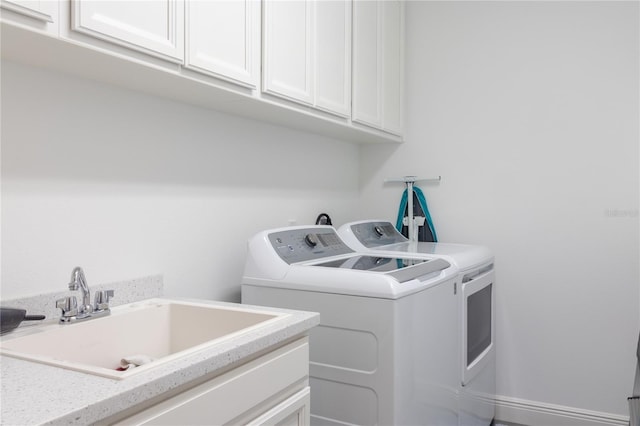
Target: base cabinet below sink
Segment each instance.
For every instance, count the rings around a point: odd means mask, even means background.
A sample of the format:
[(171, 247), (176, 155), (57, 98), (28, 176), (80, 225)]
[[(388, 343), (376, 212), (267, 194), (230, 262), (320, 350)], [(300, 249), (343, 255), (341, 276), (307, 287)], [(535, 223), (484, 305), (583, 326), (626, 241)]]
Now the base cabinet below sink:
[(203, 424), (220, 425), (224, 424), (271, 425), (310, 425), (310, 395), (308, 382), (309, 364), (309, 353), (308, 336), (286, 345), (214, 378), (118, 421), (113, 425), (152, 425)]

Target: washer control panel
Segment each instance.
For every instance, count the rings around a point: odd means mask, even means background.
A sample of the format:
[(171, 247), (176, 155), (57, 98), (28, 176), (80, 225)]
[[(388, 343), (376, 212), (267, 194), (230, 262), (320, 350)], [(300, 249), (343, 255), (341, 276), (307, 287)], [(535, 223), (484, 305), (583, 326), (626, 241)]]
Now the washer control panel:
[(354, 252), (342, 241), (334, 229), (330, 228), (314, 228), (312, 227), (287, 230), (275, 232), (268, 235), (269, 240), (276, 253), (288, 264), (345, 254)]
[(405, 242), (409, 240), (398, 232), (394, 226), (389, 222), (365, 222), (351, 225), (352, 232), (365, 247), (370, 248), (397, 243)]

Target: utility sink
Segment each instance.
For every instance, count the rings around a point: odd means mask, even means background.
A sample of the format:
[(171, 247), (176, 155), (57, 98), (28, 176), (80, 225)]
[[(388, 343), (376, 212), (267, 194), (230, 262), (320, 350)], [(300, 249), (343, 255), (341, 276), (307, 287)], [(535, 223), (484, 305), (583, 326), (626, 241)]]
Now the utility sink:
[[(167, 362), (213, 346), (284, 318), (289, 314), (253, 308), (242, 305), (234, 306), (165, 299), (152, 299), (112, 308), (111, 315), (69, 324), (53, 324), (30, 328), (13, 336), (3, 336), (0, 346), (0, 354), (116, 379), (123, 379)], [(123, 371), (117, 371), (122, 358), (135, 355), (150, 356), (154, 361)]]

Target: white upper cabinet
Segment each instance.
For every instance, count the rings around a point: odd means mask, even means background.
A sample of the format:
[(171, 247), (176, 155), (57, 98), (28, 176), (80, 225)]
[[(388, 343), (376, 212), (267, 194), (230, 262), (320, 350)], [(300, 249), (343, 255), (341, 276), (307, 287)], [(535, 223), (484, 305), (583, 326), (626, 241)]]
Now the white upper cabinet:
[(0, 6), (4, 9), (9, 10), (40, 21), (52, 23), (57, 17), (58, 4), (54, 1), (46, 0), (0, 0)]
[(404, 40), (403, 5), (401, 1), (390, 0), (380, 1), (356, 0), (354, 4), (353, 31), (353, 94), (352, 121), (400, 135), (402, 130), (403, 68), (403, 44)]
[(87, 34), (91, 36), (157, 56), (170, 61), (182, 63), (184, 55), (184, 0), (129, 0), (125, 1), (103, 0), (72, 0), (72, 30)]
[(306, 0), (294, 0), (290, 1), (278, 0), (266, 0), (262, 3), (264, 8), (263, 37), (264, 48), (263, 55), (263, 88), (264, 92), (307, 104), (313, 105), (312, 61), (313, 50), (312, 35), (312, 16), (313, 2)]
[(315, 107), (344, 116), (349, 116), (351, 103), (351, 35), (352, 5), (351, 1), (323, 0), (315, 0)]
[[(58, 27), (59, 6), (58, 2), (49, 0), (0, 0), (0, 7), (2, 10), (2, 18), (13, 22), (18, 23), (37, 30), (52, 33), (57, 35)], [(6, 15), (11, 13), (11, 17)]]
[(73, 73), (205, 107), (356, 142), (398, 142), (402, 140), (404, 0), (0, 0), (3, 57)]
[(381, 98), (381, 70), (382, 66), (381, 47), (382, 33), (379, 28), (380, 8), (376, 1), (356, 0), (354, 4), (353, 33), (353, 104), (352, 117), (354, 121), (378, 127), (382, 127)]
[(263, 91), (267, 93), (346, 117), (349, 113), (350, 91), (351, 0), (265, 0), (263, 4)]
[(382, 30), (382, 49), (383, 53), (382, 86), (382, 129), (392, 133), (402, 134), (402, 124), (403, 80), (403, 47), (404, 43), (403, 6), (402, 1), (384, 1), (380, 3), (383, 9)]
[(251, 88), (257, 88), (260, 70), (260, 0), (188, 0), (185, 5), (186, 9), (186, 48), (185, 67)]

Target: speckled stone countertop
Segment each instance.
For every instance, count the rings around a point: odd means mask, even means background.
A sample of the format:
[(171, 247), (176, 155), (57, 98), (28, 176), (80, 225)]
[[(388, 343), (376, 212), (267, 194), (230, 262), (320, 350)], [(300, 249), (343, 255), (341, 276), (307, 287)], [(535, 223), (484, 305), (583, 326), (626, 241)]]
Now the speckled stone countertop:
[[(85, 425), (95, 423), (201, 378), (206, 375), (214, 375), (218, 371), (295, 337), (303, 335), (319, 323), (319, 315), (315, 313), (263, 307), (252, 307), (264, 311), (289, 313), (281, 319), (189, 354), (177, 359), (165, 362), (122, 380), (112, 379), (4, 356), (0, 356), (1, 392), (0, 423), (4, 425), (33, 425), (44, 424), (67, 425)], [(223, 302), (172, 298), (224, 307), (250, 306)]]

